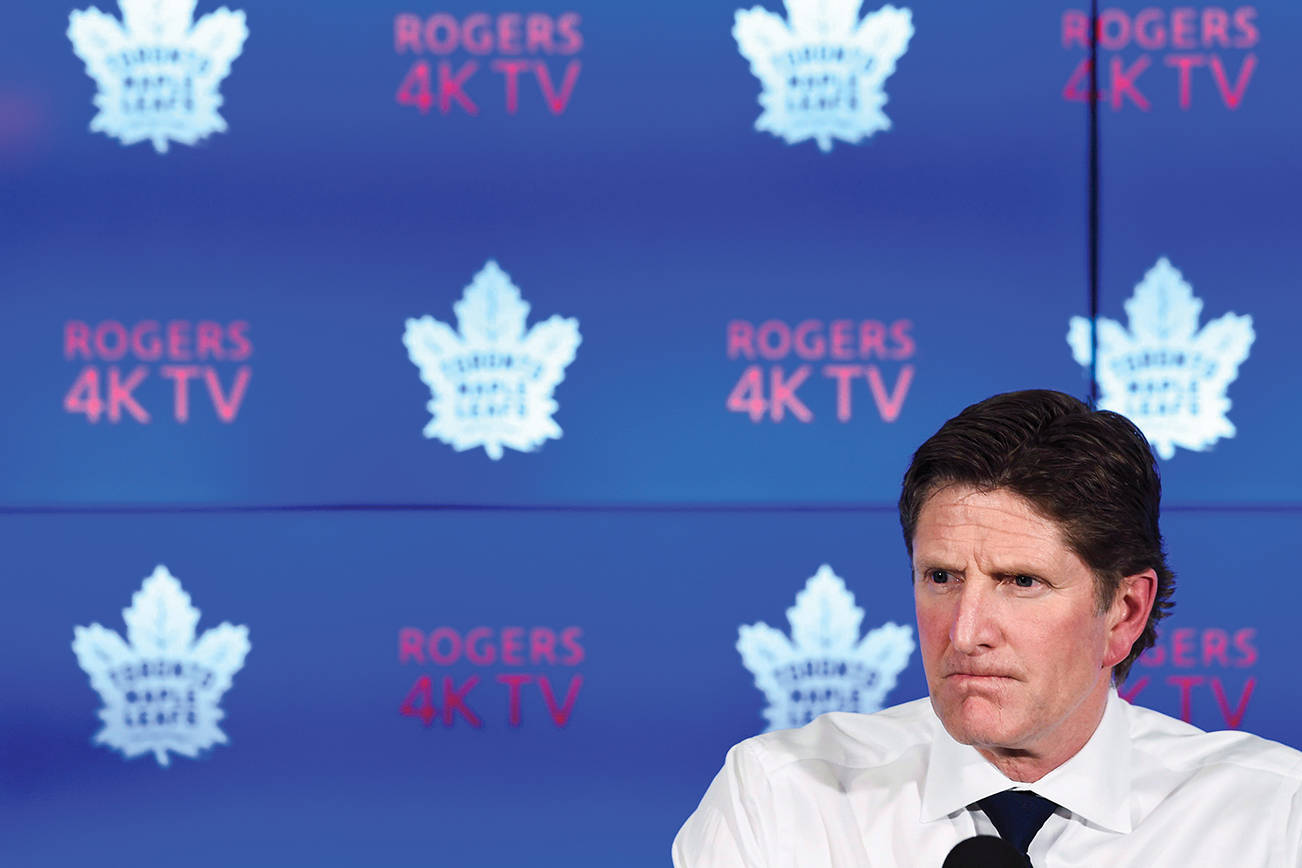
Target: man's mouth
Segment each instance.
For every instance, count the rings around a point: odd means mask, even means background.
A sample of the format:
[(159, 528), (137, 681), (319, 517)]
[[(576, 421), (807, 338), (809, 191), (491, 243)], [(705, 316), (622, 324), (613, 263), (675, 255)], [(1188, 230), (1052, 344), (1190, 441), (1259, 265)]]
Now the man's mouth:
[(1004, 680), (1016, 680), (1013, 676), (1006, 673), (998, 672), (991, 672), (962, 670), (948, 673), (945, 678), (961, 682), (968, 681), (974, 682)]

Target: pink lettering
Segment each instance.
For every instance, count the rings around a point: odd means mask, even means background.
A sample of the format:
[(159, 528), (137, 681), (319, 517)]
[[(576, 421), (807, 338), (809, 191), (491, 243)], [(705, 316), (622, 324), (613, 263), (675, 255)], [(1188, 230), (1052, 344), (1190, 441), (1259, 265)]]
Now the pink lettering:
[(876, 365), (868, 365), (867, 378), (880, 415), (883, 421), (890, 423), (896, 421), (900, 413), (914, 376), (914, 365), (906, 364), (901, 369), (892, 392), (887, 394), (880, 371)]
[[(769, 360), (780, 360), (790, 353), (791, 339), (790, 331), (785, 323), (779, 320), (768, 320), (760, 325), (757, 335), (757, 342), (760, 356)], [(775, 344), (773, 338), (777, 340)]]
[(1156, 667), (1160, 666), (1164, 663), (1166, 655), (1165, 648), (1160, 642), (1145, 650), (1139, 657), (1138, 662), (1143, 665), (1149, 667)]
[(1188, 668), (1194, 666), (1196, 662), (1193, 655), (1195, 631), (1191, 628), (1179, 628), (1172, 631), (1171, 636), (1171, 662), (1174, 667)]
[(1165, 60), (1166, 65), (1174, 67), (1178, 70), (1178, 96), (1180, 108), (1187, 110), (1191, 105), (1191, 77), (1193, 68), (1202, 66), (1205, 62), (1205, 56), (1200, 54), (1169, 54)]
[(200, 321), (196, 327), (196, 357), (201, 360), (212, 359), (220, 361), (224, 359), (224, 353), (222, 343), (222, 328), (220, 324), (212, 321)]
[(861, 358), (868, 359), (875, 355), (883, 359), (886, 355), (885, 341), (886, 333), (883, 323), (875, 320), (866, 320), (861, 324), (860, 333), (860, 352)]
[(753, 423), (759, 423), (767, 408), (767, 403), (763, 394), (763, 385), (762, 368), (758, 365), (750, 365), (745, 370), (726, 399), (725, 406), (730, 411), (747, 413)]
[(497, 24), (498, 52), (505, 54), (519, 54), (522, 50), (521, 40), (522, 34), (522, 16), (518, 13), (504, 13), (498, 17)]
[(474, 61), (466, 61), (454, 76), (451, 71), (451, 64), (448, 60), (439, 61), (439, 101), (441, 113), (447, 114), (451, 109), (451, 104), (454, 99), (468, 113), (472, 115), (478, 114), (478, 109), (465, 92), (463, 87), (467, 79), (475, 73), (478, 64)]
[(432, 697), (432, 682), (430, 676), (424, 674), (418, 678), (400, 706), (400, 714), (419, 718), (426, 726), (430, 726), (437, 713)]
[(1234, 42), (1234, 47), (1243, 49), (1255, 46), (1259, 40), (1259, 31), (1254, 22), (1258, 11), (1254, 7), (1246, 6), (1235, 9), (1233, 16), (1234, 27), (1239, 31), (1239, 35)]
[(90, 328), (84, 321), (71, 320), (66, 322), (64, 326), (64, 333), (63, 350), (65, 359), (72, 359), (78, 357), (85, 359), (93, 358), (90, 346)]
[(549, 54), (553, 54), (553, 22), (551, 16), (544, 14), (534, 13), (527, 16), (525, 26), (527, 51), (532, 54), (540, 51)]
[(466, 702), (466, 696), (479, 680), (478, 676), (470, 676), (460, 688), (454, 688), (452, 676), (443, 676), (443, 721), (445, 726), (451, 726), (454, 712), (459, 713), (474, 727), (478, 728), (482, 726), (482, 722)]
[(1256, 677), (1249, 677), (1235, 709), (1231, 712), (1221, 680), (1217, 677), (1212, 677), (1211, 682), (1212, 690), (1224, 719), (1229, 729), (1238, 729), (1241, 723), (1251, 695), (1255, 687)]
[(228, 326), (228, 337), (233, 347), (228, 359), (237, 362), (248, 360), (252, 353), (252, 344), (247, 334), (251, 325), (246, 321), (235, 321)]
[(1118, 690), (1119, 696), (1128, 703), (1133, 703), (1135, 699), (1144, 689), (1148, 684), (1150, 680), (1149, 676), (1143, 676), (1134, 684)]
[(538, 676), (539, 686), (552, 718), (556, 726), (563, 727), (568, 723), (583, 680), (581, 674), (575, 674), (571, 678), (564, 703), (558, 707), (548, 676), (542, 675)]
[(548, 628), (536, 627), (529, 630), (530, 662), (536, 664), (543, 662), (554, 664), (556, 660), (555, 645), (556, 637), (554, 632)]
[(853, 323), (849, 320), (842, 319), (831, 322), (831, 358), (845, 360), (854, 358), (853, 339)]
[(570, 55), (578, 52), (583, 47), (583, 40), (579, 28), (582, 19), (579, 14), (571, 12), (561, 15), (557, 22), (557, 32), (565, 42), (558, 49), (559, 54)]
[(490, 63), (491, 69), (504, 75), (506, 108), (507, 114), (514, 114), (518, 111), (519, 95), (518, 77), (520, 72), (528, 70), (532, 64), (531, 61), (519, 59), (509, 60), (496, 59)]
[(1075, 46), (1085, 49), (1089, 48), (1089, 18), (1087, 14), (1079, 10), (1068, 10), (1063, 13), (1061, 33), (1063, 48), (1069, 48)]
[(533, 676), (526, 674), (516, 674), (504, 673), (496, 676), (496, 681), (508, 685), (508, 719), (510, 726), (520, 727), (522, 721), (521, 698), (521, 685), (531, 682)]
[(585, 653), (579, 641), (582, 631), (579, 627), (571, 626), (562, 630), (560, 639), (562, 647), (569, 653), (560, 660), (563, 665), (576, 665), (584, 661)]
[(223, 395), (216, 371), (209, 366), (204, 369), (204, 379), (219, 419), (225, 423), (230, 423), (235, 419), (244, 398), (251, 375), (251, 369), (247, 366), (241, 366), (237, 372), (229, 394)]
[(94, 331), (94, 343), (97, 356), (101, 359), (107, 361), (115, 361), (121, 359), (126, 353), (128, 346), (128, 338), (126, 329), (122, 324), (115, 321), (107, 321), (99, 324)]
[(74, 381), (64, 398), (63, 407), (66, 412), (84, 414), (90, 423), (96, 423), (103, 411), (103, 405), (100, 397), (98, 368), (92, 364), (83, 368)]
[(1224, 103), (1229, 109), (1234, 110), (1238, 108), (1256, 65), (1256, 58), (1254, 54), (1248, 54), (1243, 61), (1235, 85), (1231, 88), (1227, 79), (1226, 72), (1219, 57), (1213, 53), (1210, 61), (1212, 76), (1221, 94)]
[(131, 330), (131, 345), (133, 354), (142, 361), (155, 361), (162, 357), (162, 342), (159, 332), (159, 323), (151, 320), (146, 320), (135, 325)]
[(1114, 56), (1111, 60), (1111, 79), (1112, 85), (1111, 96), (1112, 108), (1118, 111), (1121, 107), (1124, 99), (1127, 95), (1141, 110), (1148, 111), (1151, 105), (1135, 85), (1135, 81), (1150, 64), (1148, 55), (1139, 57), (1129, 68), (1123, 69), (1122, 59)]
[(785, 410), (790, 409), (794, 416), (803, 422), (810, 422), (814, 414), (797, 398), (796, 391), (809, 375), (810, 365), (802, 365), (788, 378), (784, 379), (782, 368), (774, 365), (770, 373), (770, 416), (773, 421), (780, 422), (785, 416)]
[(1187, 7), (1172, 9), (1170, 14), (1171, 44), (1173, 48), (1191, 49), (1197, 46), (1195, 38), (1195, 9)]
[(492, 17), (485, 13), (475, 13), (467, 16), (463, 24), (461, 42), (468, 53), (479, 55), (485, 55), (491, 53), (493, 49)]
[[(493, 631), (487, 627), (475, 627), (468, 631), (465, 638), (465, 648), (466, 658), (472, 663), (479, 665), (490, 665), (496, 660), (496, 647), (492, 642)], [(481, 647), (481, 642), (488, 641), (487, 646)]]
[[(456, 662), (460, 658), (462, 647), (461, 638), (457, 631), (449, 627), (439, 627), (430, 634), (428, 644), (430, 658), (435, 663), (441, 665), (449, 665)], [(442, 650), (440, 645), (446, 641), (447, 651)]]
[(190, 343), (190, 332), (191, 326), (189, 322), (180, 320), (167, 322), (166, 330), (168, 353), (168, 359), (175, 361), (188, 361), (192, 359), (192, 353)]
[(741, 320), (730, 320), (727, 325), (727, 353), (729, 359), (735, 359), (739, 357), (751, 360), (755, 360), (754, 337), (753, 325), (749, 321)]
[(115, 423), (121, 420), (123, 408), (139, 423), (148, 423), (151, 417), (134, 398), (132, 392), (147, 377), (147, 369), (143, 366), (137, 366), (125, 381), (121, 379), (117, 366), (110, 366), (108, 370), (108, 419)]
[(805, 320), (798, 324), (794, 332), (794, 344), (796, 355), (803, 359), (819, 359), (826, 351), (826, 342), (822, 335), (823, 323), (819, 320)]
[(852, 379), (856, 378), (860, 371), (860, 365), (829, 364), (824, 366), (823, 371), (824, 375), (835, 378), (836, 382), (837, 408), (836, 412), (838, 420), (842, 422), (849, 421), (852, 415), (851, 402), (851, 392), (850, 388)]
[(1230, 42), (1228, 33), (1229, 17), (1225, 10), (1217, 7), (1207, 7), (1202, 12), (1202, 44), (1206, 47), (1211, 47), (1213, 43), (1217, 44), (1222, 47), (1228, 47)]
[(1163, 25), (1164, 18), (1162, 10), (1154, 8), (1147, 8), (1138, 13), (1135, 17), (1133, 23), (1134, 39), (1139, 46), (1149, 50), (1160, 50), (1165, 47), (1166, 39), (1166, 31)]
[(520, 627), (504, 627), (501, 632), (501, 662), (508, 665), (523, 665), (524, 628)]
[(456, 18), (446, 13), (439, 13), (429, 17), (425, 22), (424, 33), (426, 46), (433, 54), (449, 54), (456, 49), (459, 35), (459, 30)]
[(1121, 49), (1130, 41), (1130, 19), (1124, 11), (1112, 7), (1104, 10), (1099, 14), (1098, 25), (1098, 39), (1100, 47), (1113, 51)]
[(1176, 686), (1180, 689), (1181, 701), (1180, 719), (1187, 723), (1192, 721), (1191, 698), (1193, 688), (1202, 684), (1205, 679), (1200, 675), (1172, 675), (1167, 677), (1167, 683)]
[(913, 325), (912, 321), (906, 319), (893, 322), (890, 328), (890, 336), (897, 345), (888, 358), (895, 360), (900, 360), (912, 357), (916, 350), (916, 344), (910, 332)]
[(559, 92), (554, 88), (547, 65), (541, 61), (534, 62), (534, 72), (544, 99), (550, 111), (555, 115), (563, 113), (570, 100), (580, 72), (581, 62), (576, 59), (567, 62), (565, 74)]
[(189, 382), (191, 378), (199, 377), (201, 370), (200, 366), (190, 365), (181, 366), (175, 365), (165, 365), (160, 368), (161, 377), (174, 380), (174, 414), (177, 422), (188, 422), (189, 408), (188, 410)]
[(424, 663), (424, 632), (416, 628), (407, 627), (399, 629), (399, 650), (398, 655), (400, 664), (413, 660)]
[(1236, 667), (1245, 668), (1251, 666), (1257, 662), (1258, 652), (1253, 643), (1256, 633), (1256, 628), (1242, 628), (1234, 633), (1233, 642), (1235, 648), (1242, 656), (1236, 663)]
[(1092, 65), (1087, 57), (1080, 60), (1064, 87), (1062, 93), (1063, 99), (1071, 101), (1088, 102), (1090, 98), (1089, 93), (1085, 88), (1088, 84)]
[(400, 54), (408, 50), (417, 53), (421, 53), (423, 49), (421, 43), (421, 21), (418, 16), (411, 14), (400, 14), (395, 16), (394, 23), (394, 40), (395, 52)]
[(1229, 644), (1229, 636), (1226, 630), (1217, 628), (1211, 628), (1203, 631), (1202, 638), (1202, 662), (1204, 666), (1210, 666), (1213, 662), (1225, 667), (1229, 666), (1227, 653)]

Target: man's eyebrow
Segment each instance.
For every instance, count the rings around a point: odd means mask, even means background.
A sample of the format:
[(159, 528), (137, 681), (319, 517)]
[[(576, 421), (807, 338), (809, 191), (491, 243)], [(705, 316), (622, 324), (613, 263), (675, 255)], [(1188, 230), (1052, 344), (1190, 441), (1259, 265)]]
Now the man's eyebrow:
[(951, 572), (963, 572), (964, 568), (960, 559), (947, 557), (930, 553), (928, 557), (921, 554), (915, 556), (912, 567), (915, 572), (936, 569), (941, 569)]
[[(1050, 563), (1033, 560), (1026, 560), (1021, 556), (1009, 556), (1007, 560), (997, 555), (990, 571), (981, 570), (989, 575), (1002, 576), (1026, 575), (1043, 579), (1056, 572)], [(951, 572), (963, 572), (966, 568), (963, 563), (963, 559), (949, 557), (946, 551), (932, 551), (928, 552), (916, 551), (913, 561), (913, 570), (936, 569), (944, 569)]]
[(1040, 562), (1021, 562), (1013, 561), (1007, 569), (1001, 571), (1006, 572), (1012, 572), (1023, 573), (1027, 572), (1038, 573), (1050, 572), (1053, 571), (1050, 565)]
[(996, 576), (1015, 576), (1024, 575), (1036, 578), (1046, 579), (1055, 572), (1044, 564), (1035, 564), (1012, 561), (991, 570), (990, 574)]

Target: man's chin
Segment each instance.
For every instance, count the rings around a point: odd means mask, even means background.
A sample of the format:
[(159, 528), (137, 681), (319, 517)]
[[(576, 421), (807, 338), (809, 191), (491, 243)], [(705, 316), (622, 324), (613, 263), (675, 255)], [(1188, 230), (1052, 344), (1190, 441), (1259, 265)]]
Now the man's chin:
[(946, 707), (938, 707), (933, 700), (933, 705), (946, 730), (956, 742), (981, 748), (991, 748), (1012, 745), (1018, 741), (1014, 727), (1010, 725), (1009, 717), (1003, 705), (983, 696), (967, 696), (955, 700)]

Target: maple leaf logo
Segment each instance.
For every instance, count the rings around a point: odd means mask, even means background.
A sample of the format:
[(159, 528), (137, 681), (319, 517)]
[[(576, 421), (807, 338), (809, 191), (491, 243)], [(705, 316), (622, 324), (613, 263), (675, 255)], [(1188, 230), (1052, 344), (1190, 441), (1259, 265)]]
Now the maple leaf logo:
[[(1250, 316), (1228, 313), (1197, 328), (1203, 302), (1194, 296), (1191, 287), (1164, 256), (1150, 269), (1124, 305), (1129, 319), (1129, 331), (1115, 320), (1099, 317), (1097, 375), (1101, 393), (1098, 407), (1127, 415), (1144, 433), (1162, 459), (1173, 458), (1177, 446), (1201, 452), (1221, 438), (1232, 438), (1237, 431), (1226, 414), (1232, 405), (1226, 392), (1248, 355), (1255, 337)], [(1088, 367), (1090, 359), (1090, 326), (1088, 318), (1072, 317), (1067, 338), (1076, 362)]]
[(887, 101), (883, 88), (914, 33), (910, 10), (887, 6), (859, 20), (862, 0), (785, 0), (789, 21), (759, 7), (736, 11), (733, 33), (740, 50), (764, 88), (758, 100), (764, 109), (754, 128), (777, 135), (790, 144), (813, 138), (824, 153), (831, 150), (833, 138), (853, 144), (892, 125), (882, 109)]
[(464, 291), (463, 298), (454, 305), (460, 333), (430, 316), (407, 320), (403, 342), (433, 396), (427, 405), (432, 417), (423, 432), (426, 438), (437, 438), (459, 451), (482, 446), (491, 460), (500, 460), (504, 446), (524, 452), (533, 451), (547, 439), (559, 439), (563, 432), (551, 416), (559, 408), (552, 395), (581, 342), (577, 320), (555, 315), (525, 331), (529, 305), (504, 271), (490, 259)]
[(250, 649), (247, 627), (223, 623), (194, 638), (200, 612), (190, 605), (190, 598), (165, 566), (159, 565), (133, 596), (131, 607), (122, 611), (129, 642), (98, 624), (74, 628), (73, 652), (105, 704), (99, 715), (104, 724), (93, 740), (121, 751), (128, 759), (151, 751), (161, 766), (169, 765), (169, 750), (189, 757), (228, 739), (216, 723), (225, 716), (218, 704)]
[(859, 637), (864, 610), (856, 606), (854, 598), (828, 564), (823, 564), (796, 596), (796, 605), (786, 610), (792, 638), (762, 622), (740, 627), (736, 648), (769, 703), (764, 712), (769, 730), (801, 726), (824, 712), (839, 711), (870, 713), (880, 710), (886, 695), (894, 688), (915, 647), (912, 627), (889, 622)]
[(90, 122), (90, 129), (118, 138), (125, 146), (149, 139), (160, 154), (167, 151), (170, 139), (190, 146), (213, 132), (226, 131), (226, 123), (217, 111), (223, 101), (217, 89), (248, 35), (244, 13), (223, 7), (193, 22), (195, 0), (120, 0), (122, 23), (94, 7), (70, 12), (68, 35), (76, 54), (85, 62), (87, 73), (99, 84), (94, 103), (100, 111)]

